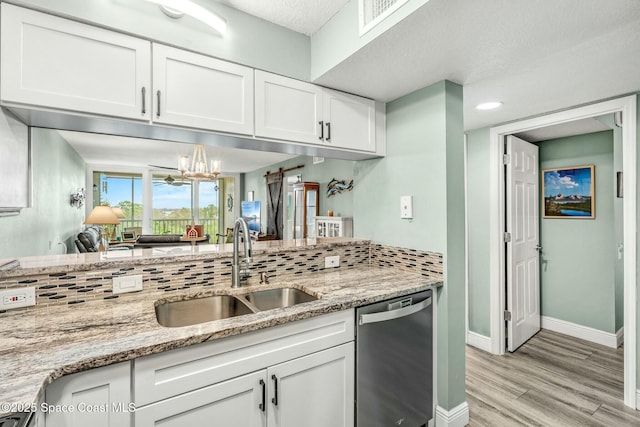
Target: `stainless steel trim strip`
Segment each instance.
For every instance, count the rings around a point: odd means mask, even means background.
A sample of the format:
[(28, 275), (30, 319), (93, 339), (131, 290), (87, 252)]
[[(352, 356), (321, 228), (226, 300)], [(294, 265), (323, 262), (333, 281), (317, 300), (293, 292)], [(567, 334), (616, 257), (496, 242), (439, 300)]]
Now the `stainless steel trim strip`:
[(380, 322), (391, 320), (407, 316), (418, 312), (430, 306), (432, 297), (429, 297), (419, 303), (406, 307), (394, 310), (368, 314), (361, 314), (359, 320), (359, 325), (364, 325), (364, 324)]

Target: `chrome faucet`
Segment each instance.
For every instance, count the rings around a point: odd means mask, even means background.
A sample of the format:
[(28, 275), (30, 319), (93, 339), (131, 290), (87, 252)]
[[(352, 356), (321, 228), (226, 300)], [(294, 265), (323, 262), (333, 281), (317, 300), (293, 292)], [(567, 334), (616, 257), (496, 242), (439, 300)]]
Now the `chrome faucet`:
[(244, 253), (242, 262), (249, 264), (252, 262), (252, 245), (246, 221), (242, 217), (238, 217), (234, 223), (233, 236), (233, 250), (232, 273), (232, 281), (231, 288), (239, 288), (241, 280), (249, 278), (248, 274), (246, 274), (241, 276), (241, 264), (238, 245), (239, 243), (239, 231), (242, 231), (244, 243)]

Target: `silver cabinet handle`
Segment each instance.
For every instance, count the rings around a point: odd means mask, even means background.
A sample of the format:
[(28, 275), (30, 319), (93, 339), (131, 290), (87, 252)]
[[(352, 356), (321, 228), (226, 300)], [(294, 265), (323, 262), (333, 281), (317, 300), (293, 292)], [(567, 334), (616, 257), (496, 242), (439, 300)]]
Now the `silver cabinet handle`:
[(141, 91), (142, 97), (142, 115), (145, 115), (146, 113), (146, 88), (144, 87), (143, 86)]
[(159, 89), (157, 92), (157, 116), (159, 119), (161, 112), (160, 114), (161, 104), (161, 92)]
[(359, 325), (363, 325), (369, 323), (373, 323), (386, 321), (401, 318), (416, 313), (425, 309), (431, 305), (432, 297), (429, 297), (419, 303), (398, 309), (369, 314), (361, 314), (359, 320)]

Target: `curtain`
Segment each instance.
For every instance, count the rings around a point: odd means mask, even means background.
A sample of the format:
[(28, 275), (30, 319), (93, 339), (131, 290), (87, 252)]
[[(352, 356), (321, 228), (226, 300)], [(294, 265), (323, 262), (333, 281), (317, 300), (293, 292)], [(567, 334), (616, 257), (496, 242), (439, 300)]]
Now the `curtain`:
[(267, 211), (267, 234), (276, 235), (278, 240), (282, 240), (283, 236), (283, 197), (282, 193), (283, 179), (283, 173), (281, 172), (268, 174), (266, 177)]

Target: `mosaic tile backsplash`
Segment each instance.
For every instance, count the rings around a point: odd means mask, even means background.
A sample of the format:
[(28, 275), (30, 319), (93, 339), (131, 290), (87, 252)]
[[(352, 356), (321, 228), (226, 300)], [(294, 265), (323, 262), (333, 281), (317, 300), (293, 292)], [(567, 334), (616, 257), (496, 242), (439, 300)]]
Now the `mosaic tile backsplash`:
[[(112, 290), (112, 281), (114, 277), (131, 275), (143, 275), (143, 291), (160, 294), (199, 287), (227, 287), (230, 283), (232, 257), (217, 257), (178, 262), (168, 262), (151, 265), (126, 265), (88, 271), (62, 272), (0, 279), (0, 289), (18, 287), (34, 286), (36, 290), (36, 306), (27, 308), (31, 310), (56, 305), (66, 304), (71, 306), (94, 300), (106, 300), (120, 298), (126, 298), (128, 294), (113, 295)], [(364, 265), (389, 266), (419, 272), (425, 276), (442, 278), (442, 254), (371, 244), (356, 244), (358, 245), (314, 248), (308, 250), (269, 252), (255, 255), (249, 271), (252, 277), (258, 277), (261, 272), (267, 272), (270, 278), (276, 278), (283, 275), (297, 275), (324, 270), (324, 257), (329, 256), (340, 255), (340, 268), (351, 268)]]

